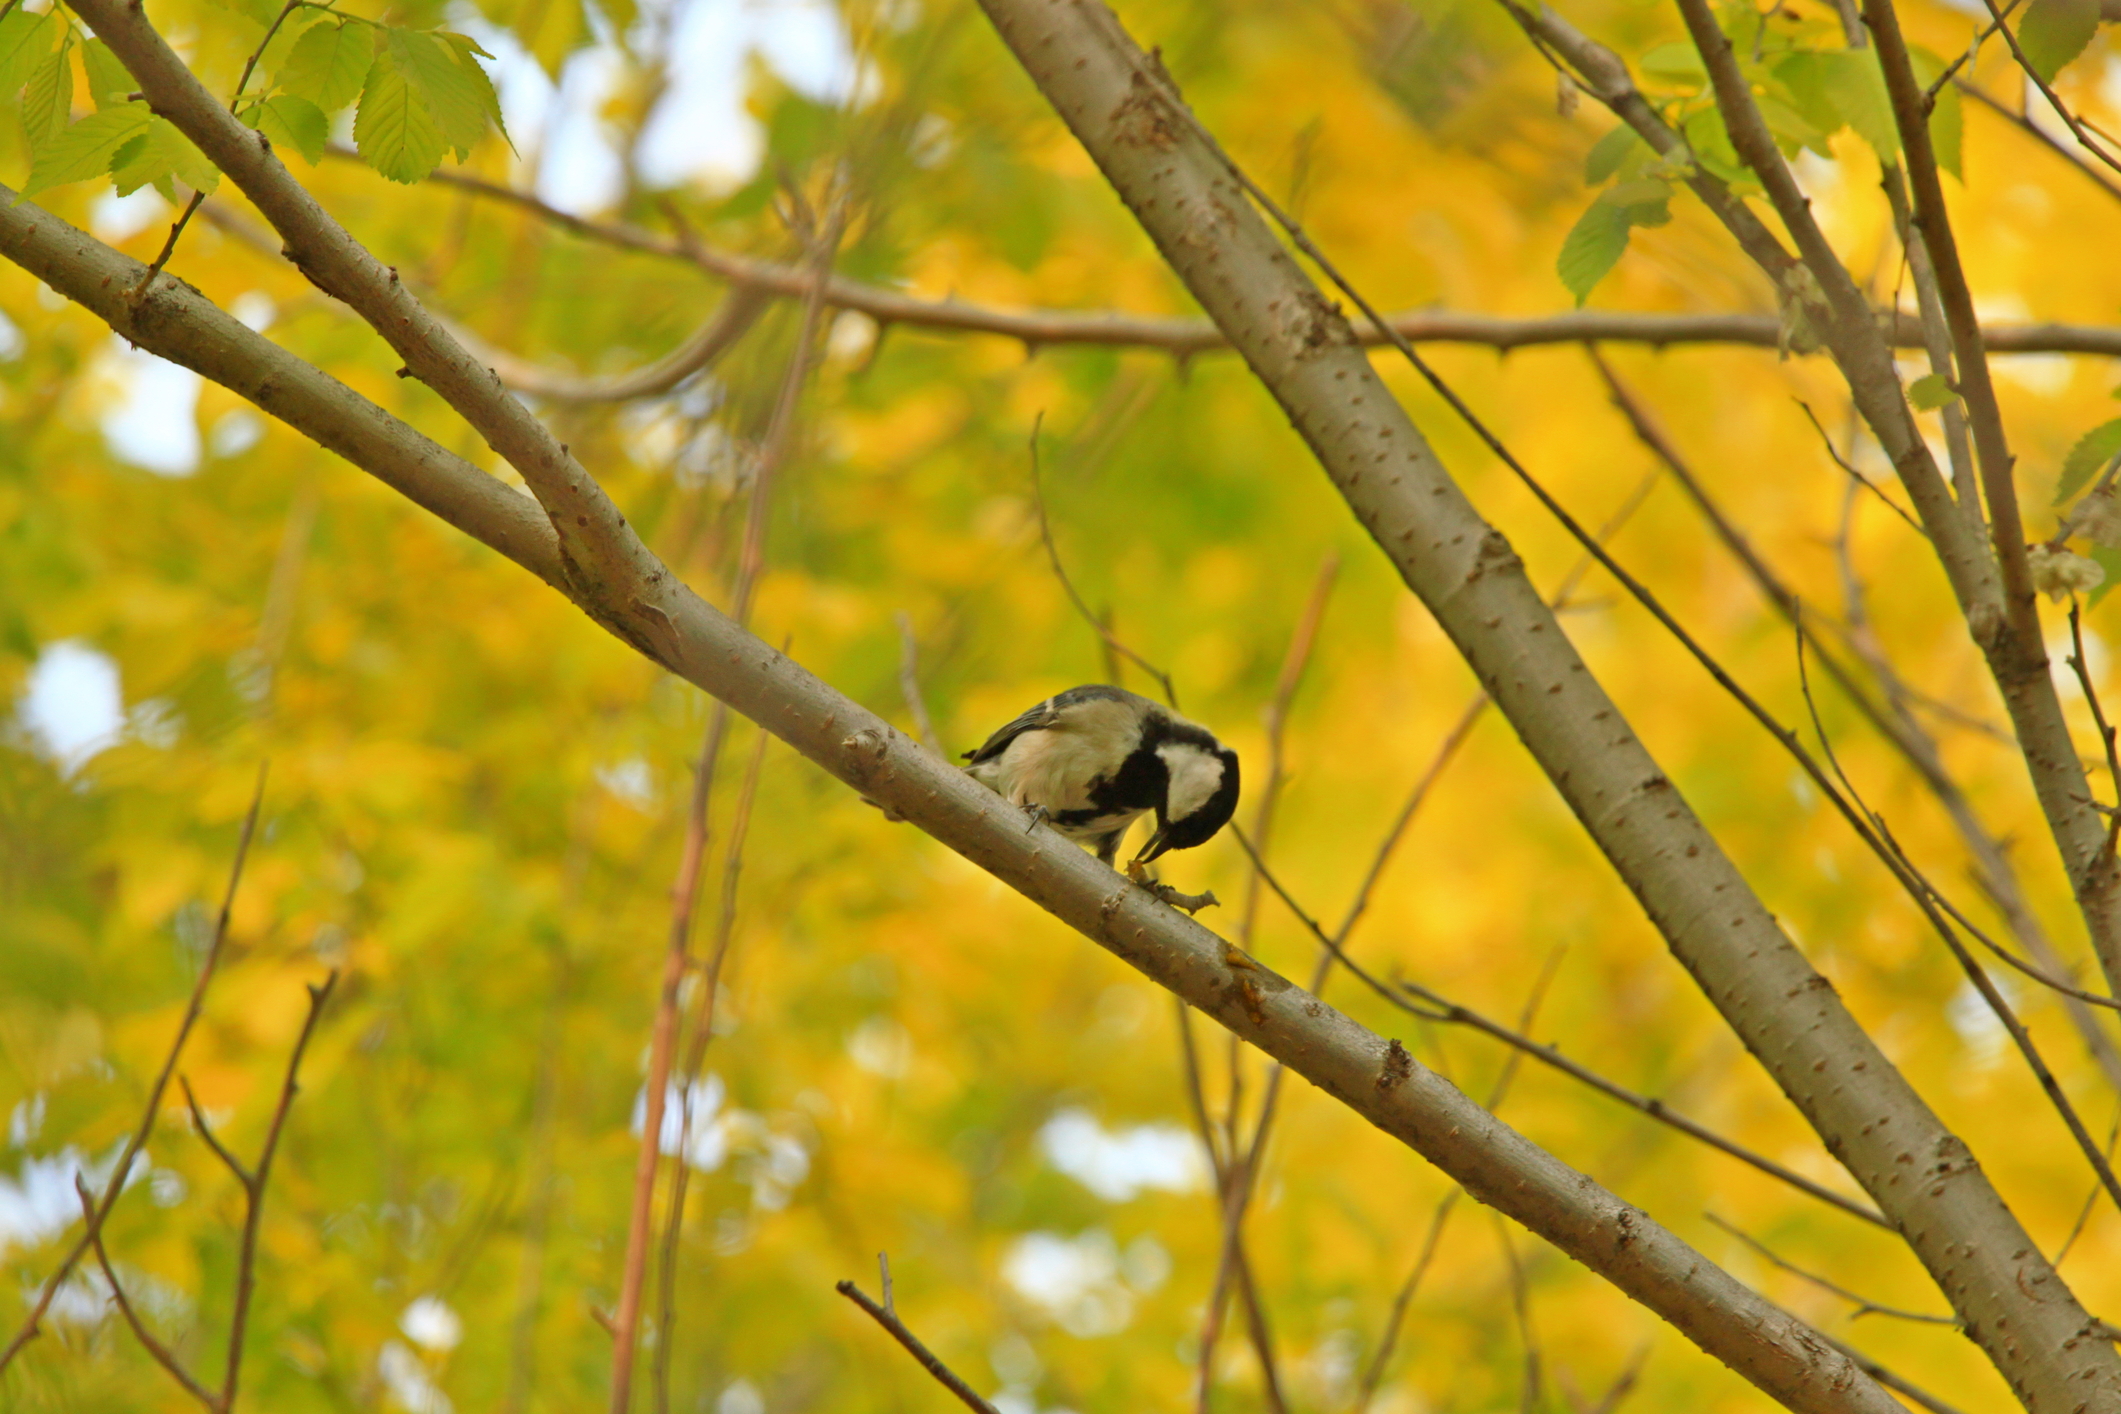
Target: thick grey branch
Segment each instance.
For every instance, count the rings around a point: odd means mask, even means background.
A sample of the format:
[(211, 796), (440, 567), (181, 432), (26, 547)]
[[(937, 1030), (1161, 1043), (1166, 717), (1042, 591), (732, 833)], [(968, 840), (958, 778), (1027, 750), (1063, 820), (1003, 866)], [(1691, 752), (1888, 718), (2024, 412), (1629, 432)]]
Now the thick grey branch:
[[(1372, 367), (1337, 308), (1324, 298), (1256, 213), (1163, 74), (1101, 6), (1079, 0), (980, 0), (994, 26), (1195, 296), (1274, 395), (1353, 510), (1454, 643), (1710, 1000), (1914, 1248), (1994, 1361), (2039, 1409), (2073, 1409), (2083, 1399), (2121, 1399), (2121, 1361), (2083, 1336), (2089, 1320), (1958, 1139), (1938, 1120), (1795, 948), (1596, 683), (1501, 533), (1481, 520)], [(1852, 1388), (1838, 1354), (1791, 1365), (1734, 1352), (1731, 1331), (1688, 1329), (1688, 1334), (1794, 1407)]]
[[(639, 599), (589, 609), (601, 623), (623, 614), (648, 638), (656, 659), (779, 737), (836, 778), (916, 825), (1425, 1156), (1479, 1198), (1563, 1249), (1796, 1409), (1893, 1414), (1890, 1400), (1808, 1327), (1762, 1300), (1646, 1215), (1527, 1141), (1406, 1053), (1285, 979), (1232, 953), (1225, 941), (1161, 903), (1049, 829), (1026, 833), (1016, 809), (732, 622), (674, 579), (666, 576)], [(460, 528), (543, 574), (558, 555), (553, 535), (524, 548), (518, 495), (495, 487), (499, 500), (461, 494), (464, 487), (493, 482), (376, 408), (366, 415), (390, 434), (348, 443), (361, 465), (396, 487), (430, 482), (428, 499), (457, 498)], [(0, 190), (0, 251), (90, 308), (145, 268)], [(142, 347), (220, 380), (237, 365), (276, 366), (288, 356), (233, 320), (217, 323), (186, 290), (199, 326), (162, 318), (141, 331)], [(322, 378), (279, 384), (291, 421), (336, 426), (344, 389)], [(236, 370), (224, 385), (240, 391), (257, 381)], [(179, 287), (164, 285), (154, 299), (178, 299)], [(1955, 1193), (1962, 1183), (1931, 1175)]]

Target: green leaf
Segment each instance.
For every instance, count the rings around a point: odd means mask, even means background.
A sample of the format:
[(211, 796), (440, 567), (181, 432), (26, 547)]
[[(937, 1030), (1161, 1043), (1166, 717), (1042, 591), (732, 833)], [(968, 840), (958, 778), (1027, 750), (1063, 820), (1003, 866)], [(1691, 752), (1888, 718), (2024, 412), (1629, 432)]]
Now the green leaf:
[(368, 26), (354, 23), (321, 24), (303, 33), (274, 79), (281, 92), (307, 100), (327, 114), (335, 112), (361, 94), (375, 57), (375, 37)]
[(478, 94), (485, 116), (513, 148), (512, 140), (507, 133), (499, 97), (490, 76), (478, 61), (478, 57), (491, 60), (495, 58), (468, 36), (444, 31), (437, 35), (455, 51), (458, 64)]
[(390, 180), (408, 184), (423, 180), (439, 162), (449, 146), (422, 92), (384, 55), (378, 55), (368, 72), (357, 112), (354, 132), (357, 149), (370, 166)]
[(101, 40), (92, 38), (83, 47), (84, 66), (88, 80), (91, 99), (99, 109), (127, 101), (127, 96), (137, 88), (130, 74)]
[(1581, 308), (1590, 293), (1613, 267), (1627, 248), (1631, 223), (1627, 210), (1600, 199), (1589, 206), (1566, 237), (1557, 260), (1556, 271), (1563, 284), (1575, 297), (1577, 306)]
[(173, 177), (198, 191), (210, 194), (218, 185), (220, 175), (203, 153), (167, 120), (155, 116), (139, 135), (124, 143), (112, 159), (112, 175), (121, 196), (150, 183), (174, 200)]
[(2064, 459), (2053, 503), (2058, 506), (2071, 499), (2115, 456), (2121, 453), (2121, 418), (2117, 418), (2092, 429), (2079, 440)]
[(1669, 200), (1671, 193), (1671, 184), (1655, 178), (1643, 177), (1618, 183), (1600, 194), (1599, 200), (1622, 209), (1640, 205), (1659, 204)]
[(1682, 129), (1696, 160), (1704, 170), (1728, 183), (1751, 183), (1755, 181), (1751, 172), (1740, 160), (1716, 109), (1708, 106), (1687, 118)]
[(214, 0), (219, 6), (252, 21), (262, 30), (269, 28), (278, 15), (281, 7), (277, 0)]
[(484, 84), (485, 94), (480, 92), (484, 77), (473, 61), (471, 68), (476, 81), (459, 62), (459, 52), (434, 34), (397, 28), (388, 31), (385, 50), (378, 62), (391, 65), (419, 89), (445, 141), (463, 161), (487, 132), (487, 97), (492, 92), (490, 83)]
[(1963, 115), (1961, 95), (1955, 87), (1948, 85), (1938, 92), (1929, 120), (1930, 135), (1938, 166), (1963, 181)]
[(22, 116), (33, 154), (63, 130), (71, 113), (73, 82), (69, 53), (72, 46), (69, 39), (35, 65), (30, 72), (23, 101)]
[(1909, 401), (1917, 410), (1928, 411), (1943, 407), (1956, 399), (1957, 394), (1943, 375), (1933, 373), (1917, 379), (1909, 385), (1907, 392)]
[(1613, 176), (1638, 148), (1644, 153), (1650, 151), (1632, 129), (1623, 123), (1617, 126), (1600, 138), (1592, 147), (1585, 161), (1585, 183), (1589, 186), (1597, 186)]
[(2100, 12), (2098, 0), (2032, 0), (2017, 30), (2018, 45), (2028, 63), (2041, 79), (2051, 81), (2059, 71), (2082, 53), (2095, 34)]
[(0, 99), (11, 98), (23, 85), (25, 78), (37, 61), (48, 53), (53, 37), (53, 22), (50, 13), (30, 13), (18, 5), (0, 19)]
[(278, 95), (255, 105), (242, 114), (242, 122), (265, 133), (276, 146), (292, 148), (300, 153), (308, 164), (314, 166), (322, 159), (329, 136), (329, 120), (318, 106), (306, 99), (290, 95)]
[(1846, 118), (1828, 94), (1828, 67), (1824, 62), (1825, 50), (1795, 50), (1778, 58), (1772, 66), (1772, 73), (1799, 114), (1818, 132), (1829, 137), (1846, 124)]
[(109, 172), (117, 149), (145, 129), (153, 116), (145, 103), (125, 103), (101, 110), (70, 126), (37, 149), (22, 195), (31, 196), (57, 185), (99, 177)]
[(1755, 96), (1755, 102), (1772, 135), (1786, 154), (1808, 147), (1823, 149), (1827, 135), (1796, 106), (1782, 101), (1771, 94), (1760, 94)]
[(1698, 85), (1708, 81), (1705, 65), (1694, 45), (1688, 41), (1675, 41), (1655, 47), (1643, 55), (1639, 66), (1646, 76), (1674, 83), (1690, 82)]
[(1819, 55), (1826, 95), (1850, 127), (1888, 164), (1897, 162), (1900, 147), (1898, 129), (1874, 48), (1844, 50)]

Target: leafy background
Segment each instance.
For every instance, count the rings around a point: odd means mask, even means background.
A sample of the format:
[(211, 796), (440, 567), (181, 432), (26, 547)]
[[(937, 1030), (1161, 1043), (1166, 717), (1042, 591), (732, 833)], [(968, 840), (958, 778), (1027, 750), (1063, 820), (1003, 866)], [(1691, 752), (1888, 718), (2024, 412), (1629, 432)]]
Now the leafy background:
[[(239, 1153), (259, 1142), (311, 980), (345, 972), (308, 1061), (267, 1210), (244, 1389), (256, 1409), (561, 1409), (602, 1400), (636, 1140), (632, 1132), (689, 777), (709, 708), (519, 572), (211, 385), (135, 427), (158, 371), (12, 267), (0, 291), (0, 698), (18, 706), (0, 751), (0, 1264), (26, 1293), (56, 1259), (76, 1165), (107, 1164), (132, 1124), (190, 986), (261, 761), (266, 819), (236, 903), (231, 954), (183, 1070)], [(703, 1089), (670, 1352), (674, 1408), (755, 1411), (940, 1407), (941, 1393), (831, 1288), (891, 1252), (900, 1311), (954, 1366), (1013, 1410), (1179, 1408), (1220, 1237), (1189, 1123), (1170, 1000), (961, 861), (769, 746), (737, 891), (734, 948)], [(1291, 724), (1274, 863), (1308, 908), (1334, 918), (1474, 685), (1236, 360), (938, 335), (837, 317), (776, 491), (755, 625), (842, 689), (903, 723), (898, 614), (914, 626), (925, 693), (953, 750), (1049, 691), (1108, 673), (1040, 551), (1026, 437), (1043, 415), (1050, 517), (1078, 583), (1263, 779), (1262, 711), (1321, 563), (1342, 566)], [(677, 345), (722, 293), (695, 269), (582, 241), (525, 212), (418, 179), (450, 150), (488, 179), (555, 190), (595, 133), (622, 156), (604, 213), (779, 259), (799, 250), (780, 213), (844, 162), (861, 193), (842, 272), (983, 304), (1187, 313), (1176, 283), (970, 6), (950, 0), (797, 9), (353, 2), (267, 49), (258, 122), (328, 207), (448, 316), (517, 355), (586, 373), (633, 367)], [(1455, 2), (1145, 4), (1125, 9), (1226, 144), (1385, 308), (1774, 310), (1776, 300), (1686, 196), (1629, 225), (1602, 281), (1556, 265), (1601, 189), (1584, 170), (1610, 119), (1558, 108), (1553, 76), (1492, 7)], [(1715, 1019), (1499, 720), (1484, 721), (1415, 822), (1352, 945), (1367, 961), (1508, 1017), (1559, 952), (1536, 1034), (1819, 1181), (1854, 1191)], [(1594, 574), (1566, 623), (1650, 746), (1860, 1017), (1973, 1148), (2049, 1251), (2076, 1222), (2092, 1182), (2029, 1078), (1894, 888), (1757, 730), (1611, 583)], [(1503, 1114), (1791, 1308), (1969, 1408), (2009, 1396), (1952, 1330), (1868, 1315), (1759, 1259), (1707, 1213), (1891, 1306), (1944, 1309), (1896, 1242), (1554, 1077), (1528, 1068)], [(1593, 1398), (1638, 1361), (1644, 1407), (1754, 1408), (1760, 1397), (1579, 1268), (1462, 1205), (1413, 1304), (1376, 1408), (1478, 1410), (1519, 1402), (1527, 1368), (1506, 1246), (1523, 1265), (1547, 1408)], [(1296, 1407), (1346, 1408), (1447, 1182), (1302, 1085), (1291, 1089), (1248, 1234)], [(1846, 403), (1822, 361), (1754, 349), (1608, 350), (1743, 526), (1808, 601), (1839, 612), (1845, 481), (1795, 400), (1841, 436)], [(727, 595), (753, 458), (799, 314), (784, 304), (710, 378), (643, 405), (543, 410), (659, 551), (706, 593)], [(1979, 298), (1995, 316), (2110, 319), (2121, 291), (2106, 194), (1996, 120), (1968, 109), (1954, 216)], [(1, 72), (0, 177), (151, 260), (172, 209), (113, 206), (110, 186), (209, 185), (181, 147), (86, 150), (139, 117), (79, 43), (42, 110), (29, 67)], [(172, 1108), (108, 1231), (150, 1319), (196, 1367), (216, 1361), (228, 1318), (240, 1194)], [(1602, 521), (1652, 469), (1579, 350), (1434, 349), (1434, 363), (1586, 522)], [(469, 458), (492, 458), (357, 322), (244, 239), (259, 219), (227, 188), (178, 246), (173, 271)], [(1804, 719), (1790, 637), (1667, 481), (1615, 539), (1616, 551), (1782, 715)], [(1925, 545), (1871, 500), (1857, 501), (1851, 543), (1878, 636), (1921, 690), (1987, 720), (2001, 716)], [(20, 1410), (179, 1408), (182, 1400), (83, 1285), (0, 1385)], [(2110, 363), (2036, 356), (1998, 361), (2028, 506), (2042, 504), (2077, 438), (2115, 415)], [(687, 78), (686, 21), (726, 11), (770, 37), (727, 71), (759, 142), (749, 163), (654, 123)], [(2024, 869), (2042, 920), (2081, 957), (2068, 897), (2009, 749), (1946, 725), (1946, 756)], [(1814, 116), (1800, 172), (1852, 267), (1889, 293), (1894, 260), (1869, 143)], [(1575, 562), (1573, 545), (1428, 391), (1385, 364), (1419, 424), (1548, 587)], [(1818, 708), (1844, 764), (1917, 858), (1957, 886), (1964, 854), (1918, 786), (1830, 691)], [(93, 652), (115, 666), (125, 717), (113, 740), (60, 752), (32, 706), (43, 673)], [(275, 11), (158, 0), (150, 15), (225, 98)], [(1338, 988), (1334, 999), (1482, 1095), (1505, 1057)], [(2014, 989), (2065, 1083), (2104, 1133), (2114, 1107), (2049, 999)], [(2096, 1209), (2064, 1270), (2095, 1311), (2121, 1299), (2121, 1225)], [(1604, 2), (1571, 17), (1631, 57), (1671, 52), (1674, 14)], [(2115, 42), (2101, 31), (2057, 83), (2102, 122), (2121, 109)], [(1247, 912), (1243, 855), (1226, 835), (1166, 872)], [(1306, 936), (1263, 898), (1254, 948), (1282, 971), (1309, 972)], [(491, 125), (533, 66), (566, 85), (545, 124)], [(1917, 4), (1907, 20), (1935, 54), (1964, 49), (1967, 16)], [(1225, 1405), (1260, 1403), (1250, 1350), (1224, 1338)], [(382, 23), (360, 91), (320, 51)], [(714, 804), (717, 857), (752, 729), (731, 740)], [(772, 45), (852, 56), (836, 90)], [(1229, 1088), (1225, 1041), (1197, 1027), (1218, 1112)], [(1802, 3), (1797, 40), (1824, 52), (1827, 8)], [(329, 125), (374, 165), (321, 154)], [(48, 144), (101, 120), (62, 167)], [(720, 164), (673, 180), (669, 152)]]

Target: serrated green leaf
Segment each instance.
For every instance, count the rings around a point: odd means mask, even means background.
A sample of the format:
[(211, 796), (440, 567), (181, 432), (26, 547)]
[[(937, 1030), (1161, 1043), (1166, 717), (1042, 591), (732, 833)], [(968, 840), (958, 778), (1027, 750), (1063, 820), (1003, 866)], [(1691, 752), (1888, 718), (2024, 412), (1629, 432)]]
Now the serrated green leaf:
[(146, 124), (142, 132), (121, 146), (112, 159), (111, 172), (120, 195), (129, 194), (144, 185), (154, 185), (166, 195), (173, 195), (171, 179), (181, 180), (192, 189), (210, 194), (218, 187), (219, 174), (204, 154), (167, 120), (156, 117)]
[(94, 113), (38, 146), (22, 195), (31, 196), (58, 185), (98, 177), (109, 172), (116, 152), (125, 142), (145, 129), (152, 115), (144, 103), (124, 103)]
[(63, 131), (71, 114), (73, 82), (69, 40), (35, 64), (29, 74), (23, 101), (22, 116), (33, 154)]
[(458, 62), (459, 52), (432, 33), (393, 28), (387, 33), (385, 49), (377, 62), (391, 65), (419, 89), (445, 140), (463, 161), (487, 131), (487, 107), (479, 86)]
[(1613, 176), (1635, 149), (1640, 148), (1647, 153), (1647, 146), (1632, 129), (1623, 123), (1610, 130), (1594, 144), (1586, 158), (1585, 167), (1585, 183), (1589, 186), (1597, 186)]
[(408, 184), (423, 180), (437, 165), (449, 147), (421, 91), (384, 55), (378, 55), (369, 72), (360, 98), (354, 132), (357, 149), (370, 166), (390, 180)]
[(1670, 82), (1706, 83), (1707, 78), (1706, 68), (1695, 46), (1689, 41), (1675, 41), (1654, 47), (1642, 56), (1638, 66), (1646, 76)]
[(481, 56), (491, 61), (494, 57), (468, 36), (446, 31), (438, 34), (453, 50), (458, 64), (479, 96), (482, 109), (486, 117), (512, 148), (513, 143), (507, 132), (498, 93), (490, 76), (478, 61)]
[(2029, 65), (2044, 80), (2052, 80), (2059, 71), (2082, 53), (2096, 33), (2100, 13), (2099, 0), (2032, 0), (2016, 32), (2019, 47)]
[(329, 120), (320, 108), (306, 99), (291, 95), (277, 95), (253, 106), (242, 114), (242, 122), (263, 132), (276, 146), (294, 148), (312, 167), (321, 160), (329, 138)]
[(22, 86), (32, 67), (50, 51), (54, 26), (50, 13), (30, 13), (17, 6), (0, 19), (0, 99), (10, 99)]
[(130, 74), (102, 40), (91, 38), (83, 47), (83, 58), (91, 99), (99, 109), (127, 101), (127, 95), (138, 88)]
[(2092, 429), (2079, 440), (2064, 459), (2053, 503), (2058, 506), (2073, 498), (2115, 456), (2121, 453), (2121, 418), (2117, 418)]
[(1909, 401), (1917, 410), (1928, 411), (1943, 407), (1951, 402), (1958, 396), (1944, 375), (1933, 373), (1914, 380), (1908, 387), (1907, 393)]
[(301, 36), (274, 79), (281, 92), (309, 101), (326, 114), (334, 113), (361, 94), (374, 60), (376, 45), (373, 31), (367, 25), (348, 23), (316, 25)]
[(1575, 297), (1577, 306), (1581, 308), (1590, 293), (1613, 267), (1627, 247), (1631, 223), (1627, 211), (1601, 200), (1591, 203), (1565, 239), (1557, 260), (1556, 271), (1563, 284)]

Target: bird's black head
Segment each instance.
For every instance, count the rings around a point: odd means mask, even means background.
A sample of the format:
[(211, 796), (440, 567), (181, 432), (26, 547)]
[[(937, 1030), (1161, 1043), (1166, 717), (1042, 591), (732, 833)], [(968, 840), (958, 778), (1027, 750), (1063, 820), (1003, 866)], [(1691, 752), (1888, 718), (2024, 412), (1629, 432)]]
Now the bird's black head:
[(1168, 773), (1164, 800), (1157, 809), (1158, 828), (1143, 847), (1137, 862), (1146, 863), (1169, 851), (1197, 847), (1210, 839), (1233, 817), (1240, 795), (1240, 772), (1237, 754), (1197, 728), (1176, 736), (1155, 748)]

